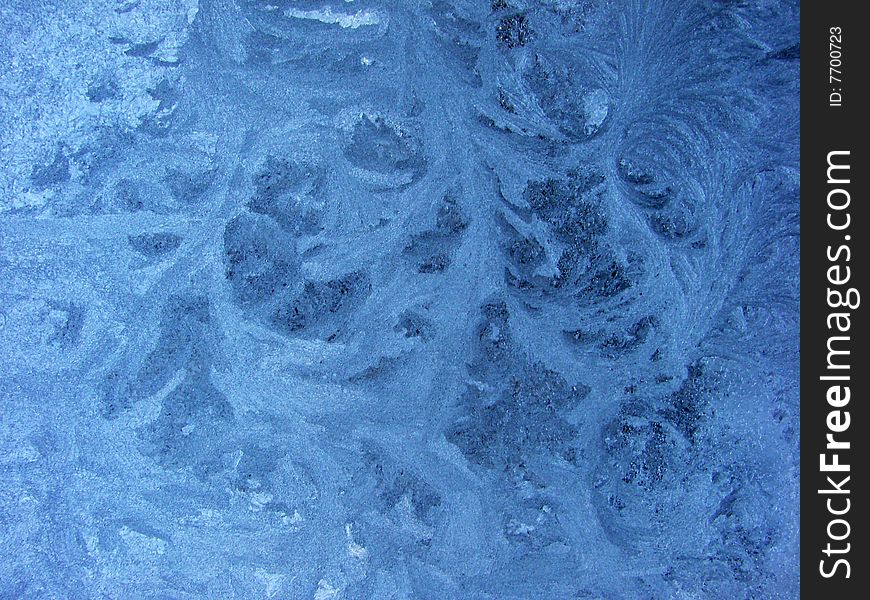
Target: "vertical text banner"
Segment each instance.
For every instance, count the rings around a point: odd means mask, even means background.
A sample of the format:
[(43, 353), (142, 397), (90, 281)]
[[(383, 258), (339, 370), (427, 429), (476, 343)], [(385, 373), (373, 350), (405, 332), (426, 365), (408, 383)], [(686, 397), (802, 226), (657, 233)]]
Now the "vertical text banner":
[(868, 100), (865, 81), (869, 63), (866, 23), (858, 14), (861, 3), (813, 2), (802, 4), (801, 56), (801, 594), (807, 598), (865, 598), (870, 585), (866, 547), (870, 540), (866, 527), (868, 476), (866, 461), (869, 431), (866, 405), (870, 368), (866, 352), (867, 338), (864, 298), (867, 263), (864, 240), (870, 229), (866, 207), (868, 170), (866, 140)]

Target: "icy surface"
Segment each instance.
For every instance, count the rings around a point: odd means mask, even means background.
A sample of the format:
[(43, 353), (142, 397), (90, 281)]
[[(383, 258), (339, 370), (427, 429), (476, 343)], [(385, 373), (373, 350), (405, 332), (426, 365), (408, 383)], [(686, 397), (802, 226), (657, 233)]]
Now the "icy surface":
[(179, 0), (1, 0), (0, 5), (0, 295), (0, 598), (580, 599), (796, 598), (798, 593), (798, 4), (784, 1), (554, 0), (401, 1)]

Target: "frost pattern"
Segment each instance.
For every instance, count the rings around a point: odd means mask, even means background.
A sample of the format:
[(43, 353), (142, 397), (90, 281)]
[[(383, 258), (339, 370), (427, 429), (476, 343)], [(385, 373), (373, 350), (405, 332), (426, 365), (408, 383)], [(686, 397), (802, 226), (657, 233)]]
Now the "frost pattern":
[(795, 598), (798, 594), (798, 2), (586, 1), (72, 0), (62, 3), (6, 2), (0, 9), (3, 57), (0, 234), (2, 385), (0, 521), (3, 525), (0, 596), (23, 598), (461, 598), (503, 600), (549, 598)]

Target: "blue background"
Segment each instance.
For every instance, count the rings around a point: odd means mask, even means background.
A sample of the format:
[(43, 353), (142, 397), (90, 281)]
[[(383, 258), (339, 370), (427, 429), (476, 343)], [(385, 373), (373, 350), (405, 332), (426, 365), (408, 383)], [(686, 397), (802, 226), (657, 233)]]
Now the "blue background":
[(0, 8), (0, 592), (3, 598), (606, 599), (691, 598), (794, 598), (798, 597), (799, 5), (791, 2), (501, 0), (469, 2), (190, 0), (71, 0), (51, 3), (2, 0)]

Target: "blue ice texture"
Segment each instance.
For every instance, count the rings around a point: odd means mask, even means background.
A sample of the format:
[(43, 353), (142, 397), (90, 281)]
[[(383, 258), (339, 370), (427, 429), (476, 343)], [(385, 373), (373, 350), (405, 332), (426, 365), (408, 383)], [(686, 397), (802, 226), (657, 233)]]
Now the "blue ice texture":
[(587, 600), (681, 599), (772, 600), (798, 598), (799, 3), (778, 0), (0, 0), (0, 599)]

